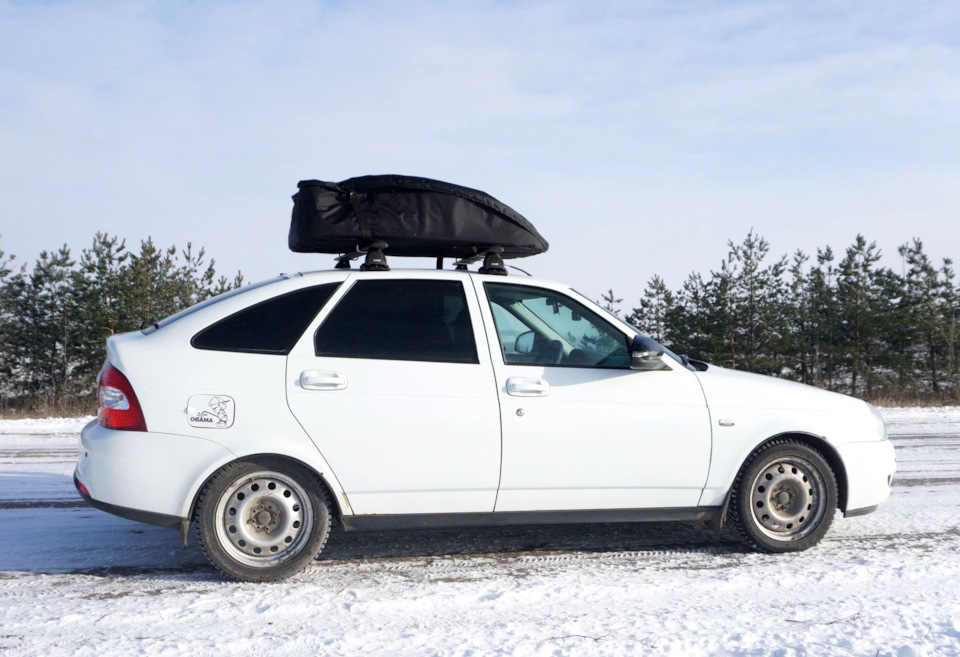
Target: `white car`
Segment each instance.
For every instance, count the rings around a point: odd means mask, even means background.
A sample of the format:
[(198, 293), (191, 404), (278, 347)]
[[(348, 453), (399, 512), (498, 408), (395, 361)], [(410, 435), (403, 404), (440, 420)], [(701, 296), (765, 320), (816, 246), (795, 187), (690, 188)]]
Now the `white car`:
[(869, 513), (888, 497), (896, 464), (880, 413), (866, 402), (804, 385), (699, 363), (678, 357), (567, 286), (528, 278), (449, 270), (336, 270), (283, 276), (210, 299), (143, 330), (111, 337), (99, 382), (99, 419), (83, 429), (75, 482), (82, 496), (96, 507), (124, 517), (181, 530), (185, 542), (191, 522), (208, 557), (226, 576), (255, 581), (281, 579), (301, 569), (323, 549), (334, 519), (347, 530), (540, 523), (704, 520), (718, 528), (726, 521), (754, 549), (775, 552), (804, 550), (821, 540), (839, 508), (847, 517)]

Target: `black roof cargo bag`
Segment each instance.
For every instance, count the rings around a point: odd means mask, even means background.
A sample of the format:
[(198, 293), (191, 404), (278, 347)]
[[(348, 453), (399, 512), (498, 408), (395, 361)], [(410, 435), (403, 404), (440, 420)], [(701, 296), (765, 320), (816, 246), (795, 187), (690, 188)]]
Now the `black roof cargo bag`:
[(524, 217), (484, 192), (436, 180), (398, 175), (377, 175), (352, 178), (338, 183), (313, 180), (301, 181), (295, 193), (288, 247), (295, 252), (345, 254), (380, 240), (389, 245), (383, 250), (386, 255), (417, 257), (469, 257), (495, 246), (503, 247), (502, 258), (515, 258), (538, 254), (548, 250), (548, 243)]

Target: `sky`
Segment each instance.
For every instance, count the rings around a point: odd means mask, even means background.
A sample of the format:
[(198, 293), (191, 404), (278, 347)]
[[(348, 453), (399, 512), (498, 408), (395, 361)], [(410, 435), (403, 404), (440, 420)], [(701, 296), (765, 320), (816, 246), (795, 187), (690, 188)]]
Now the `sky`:
[(0, 1), (0, 248), (26, 262), (65, 243), (78, 252), (100, 230), (126, 238), (130, 247), (149, 235), (159, 244), (204, 246), (225, 274), (241, 270), (249, 281), (283, 272), (329, 268), (333, 256), (287, 251), (291, 198), (300, 179), (342, 180), (356, 175), (396, 173), (442, 179), (486, 191), (525, 215), (552, 245), (546, 254), (515, 262), (539, 277), (567, 282), (594, 299), (610, 287), (632, 308), (655, 273), (677, 288), (691, 271), (718, 269), (729, 239), (740, 240), (752, 229), (769, 239), (774, 254), (847, 247), (859, 232), (880, 245), (888, 266), (900, 268), (896, 246), (919, 236), (933, 257), (960, 256), (960, 4), (953, 2), (646, 2), (11, 2)]

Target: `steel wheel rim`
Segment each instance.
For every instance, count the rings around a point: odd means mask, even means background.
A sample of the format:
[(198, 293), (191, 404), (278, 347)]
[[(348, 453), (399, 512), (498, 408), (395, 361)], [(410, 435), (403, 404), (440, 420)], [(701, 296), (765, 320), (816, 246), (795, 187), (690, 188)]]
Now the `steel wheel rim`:
[(219, 498), (216, 510), (216, 533), (220, 544), (230, 557), (242, 564), (256, 568), (269, 568), (289, 560), (301, 552), (311, 535), (314, 523), (314, 514), (306, 492), (295, 480), (281, 473), (266, 470), (245, 475), (233, 482)]
[(816, 529), (824, 515), (827, 495), (826, 485), (821, 472), (809, 461), (799, 456), (790, 456), (769, 461), (762, 467), (752, 483), (750, 502), (756, 526), (766, 536), (778, 541), (791, 542), (800, 540)]

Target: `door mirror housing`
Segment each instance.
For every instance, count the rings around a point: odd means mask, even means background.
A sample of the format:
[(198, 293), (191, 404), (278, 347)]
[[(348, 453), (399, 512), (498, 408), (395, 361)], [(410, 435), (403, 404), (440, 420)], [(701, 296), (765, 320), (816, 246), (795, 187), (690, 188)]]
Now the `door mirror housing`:
[(638, 335), (633, 338), (630, 351), (630, 369), (640, 371), (654, 371), (668, 369), (670, 367), (663, 362), (664, 351), (661, 349), (653, 349), (650, 344), (651, 340), (642, 336)]
[(519, 354), (527, 354), (532, 353), (535, 345), (535, 335), (533, 331), (527, 331), (517, 336), (514, 347), (514, 351)]

